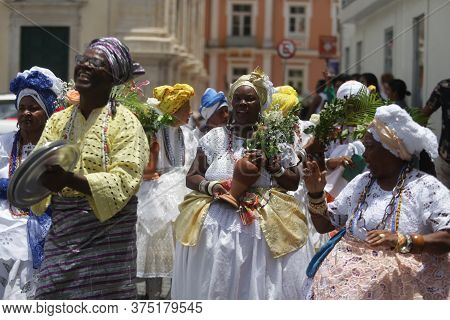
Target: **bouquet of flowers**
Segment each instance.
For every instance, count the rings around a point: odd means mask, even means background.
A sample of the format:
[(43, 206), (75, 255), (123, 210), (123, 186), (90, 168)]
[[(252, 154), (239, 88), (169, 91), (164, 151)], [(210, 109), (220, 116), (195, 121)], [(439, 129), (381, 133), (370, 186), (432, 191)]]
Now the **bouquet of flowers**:
[(77, 104), (79, 103), (80, 99), (79, 93), (75, 90), (75, 85), (74, 80), (70, 80), (69, 82), (63, 82), (63, 86), (61, 94), (57, 97), (56, 104), (55, 112), (58, 112), (63, 110), (67, 108), (72, 105)]
[(353, 139), (361, 139), (374, 117), (377, 108), (385, 104), (378, 94), (372, 93), (368, 93), (364, 90), (360, 90), (356, 95), (351, 96), (347, 99), (337, 99), (332, 103), (327, 103), (322, 110), (319, 115), (311, 119), (315, 126), (306, 127), (305, 133), (312, 134), (325, 145), (339, 139), (342, 140), (348, 137), (349, 132), (346, 128), (342, 130), (342, 126), (355, 127), (351, 134)]
[(283, 113), (280, 109), (276, 107), (263, 114), (261, 121), (257, 124), (257, 128), (252, 137), (246, 141), (246, 149), (258, 149), (264, 152), (265, 156), (269, 159), (281, 153), (280, 145), (285, 144), (293, 144), (295, 137), (295, 127), (300, 119), (297, 115), (300, 109), (300, 105), (294, 108), (287, 115), (283, 115)]
[(173, 117), (167, 114), (163, 114), (155, 107), (150, 103), (151, 99), (144, 101), (143, 87), (149, 84), (149, 81), (144, 81), (137, 83), (132, 80), (126, 83), (126, 84), (114, 87), (111, 96), (114, 100), (133, 112), (142, 125), (144, 130), (149, 138), (152, 138), (161, 127), (161, 126), (168, 125), (173, 121)]

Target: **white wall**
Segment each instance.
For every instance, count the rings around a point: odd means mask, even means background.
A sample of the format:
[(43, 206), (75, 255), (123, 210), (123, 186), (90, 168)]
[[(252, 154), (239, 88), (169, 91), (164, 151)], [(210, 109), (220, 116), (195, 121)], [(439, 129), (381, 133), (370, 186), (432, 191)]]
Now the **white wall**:
[[(393, 75), (405, 81), (410, 90), (413, 84), (413, 19), (421, 14), (430, 15), (425, 21), (425, 72), (422, 96), (425, 103), (436, 84), (441, 80), (450, 77), (450, 64), (447, 60), (450, 56), (450, 43), (449, 39), (450, 25), (450, 4), (433, 13), (434, 10), (446, 4), (448, 0), (395, 0), (381, 6), (363, 18), (358, 19), (348, 26), (343, 26), (342, 46), (343, 50), (341, 63), (345, 67), (345, 47), (350, 47), (350, 65), (355, 64), (356, 52), (356, 45), (357, 41), (363, 41), (363, 60), (361, 64), (362, 72), (372, 72), (380, 78), (384, 71), (384, 29), (394, 26), (393, 64)], [(436, 134), (440, 135), (440, 111), (432, 116), (431, 125)], [(346, 73), (353, 73), (357, 71), (354, 66)]]

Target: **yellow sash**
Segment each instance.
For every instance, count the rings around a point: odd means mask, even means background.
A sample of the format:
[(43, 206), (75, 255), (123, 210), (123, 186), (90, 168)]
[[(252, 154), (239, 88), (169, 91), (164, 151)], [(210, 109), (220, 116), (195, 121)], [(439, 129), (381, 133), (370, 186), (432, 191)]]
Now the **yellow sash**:
[[(277, 188), (259, 190), (263, 195), (263, 199), (269, 199), (267, 205), (263, 206), (258, 209), (259, 219), (261, 228), (270, 251), (274, 258), (278, 258), (286, 254), (294, 251), (302, 247), (306, 243), (308, 235), (307, 219), (300, 209), (296, 199)], [(174, 224), (176, 239), (182, 244), (186, 246), (196, 246), (202, 226), (210, 205), (214, 199), (211, 196), (194, 191), (185, 196), (184, 200), (179, 206), (180, 213)]]

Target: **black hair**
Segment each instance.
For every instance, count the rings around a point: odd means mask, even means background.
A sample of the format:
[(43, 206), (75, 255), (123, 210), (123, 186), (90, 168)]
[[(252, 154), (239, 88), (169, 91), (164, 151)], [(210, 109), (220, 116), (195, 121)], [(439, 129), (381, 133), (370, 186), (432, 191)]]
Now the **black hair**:
[(360, 77), (364, 77), (366, 81), (368, 87), (371, 85), (375, 86), (376, 88), (377, 93), (380, 93), (380, 90), (378, 80), (376, 76), (372, 73), (364, 73), (360, 75), (362, 76)]
[(404, 81), (400, 79), (392, 79), (392, 80), (388, 82), (388, 84), (391, 90), (396, 93), (399, 100), (403, 100), (406, 96), (412, 95), (411, 94), (407, 89), (407, 87)]
[(338, 76), (334, 77), (332, 81), (332, 82), (334, 86), (337, 82), (341, 82), (344, 83), (350, 80), (352, 80), (352, 77), (350, 75), (346, 74), (339, 74)]
[(321, 79), (317, 81), (316, 86), (316, 92), (319, 93), (323, 92), (325, 89), (326, 85), (326, 81), (323, 79)]

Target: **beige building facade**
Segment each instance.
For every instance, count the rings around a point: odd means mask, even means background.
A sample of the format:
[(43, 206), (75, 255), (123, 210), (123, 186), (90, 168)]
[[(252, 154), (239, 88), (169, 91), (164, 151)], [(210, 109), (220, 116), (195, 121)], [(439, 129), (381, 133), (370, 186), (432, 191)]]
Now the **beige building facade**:
[(196, 102), (207, 85), (208, 79), (203, 62), (204, 53), (205, 7), (205, 0), (24, 0), (20, 1), (2, 0), (0, 4), (0, 40), (2, 44), (0, 51), (0, 92), (4, 93), (9, 91), (9, 82), (21, 69), (29, 67), (34, 63), (45, 67), (49, 67), (65, 80), (71, 79), (74, 66), (75, 55), (82, 52), (92, 39), (105, 36), (114, 36), (124, 41), (130, 48), (133, 59), (141, 63), (146, 70), (146, 75), (141, 78), (150, 80), (150, 87), (146, 89), (149, 95), (151, 87), (179, 82), (188, 82), (196, 89)]

